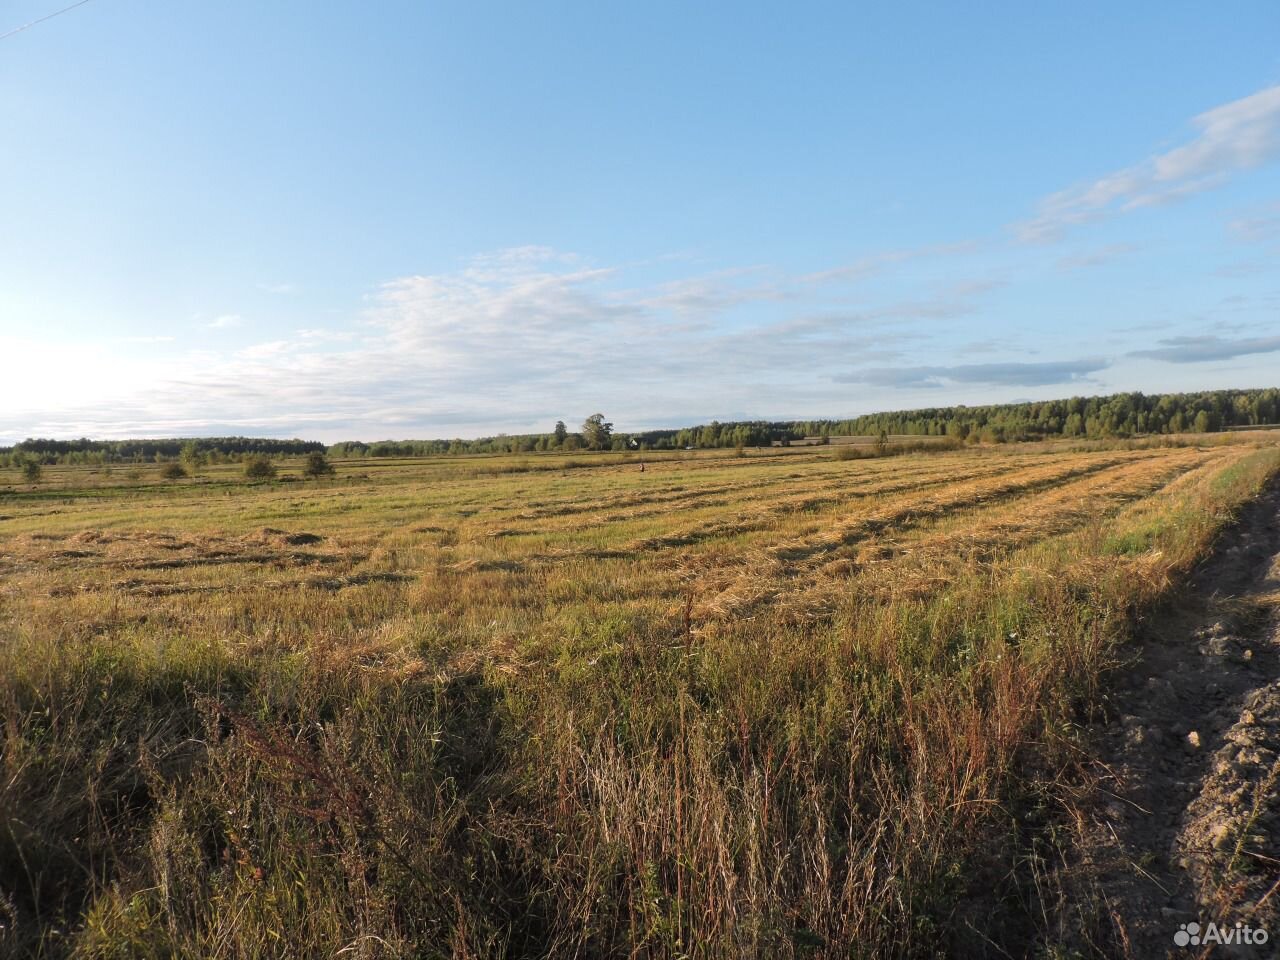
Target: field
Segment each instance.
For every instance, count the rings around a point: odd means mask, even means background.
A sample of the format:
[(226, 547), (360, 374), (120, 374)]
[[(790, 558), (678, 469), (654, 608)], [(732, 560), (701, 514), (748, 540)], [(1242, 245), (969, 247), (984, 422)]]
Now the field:
[(157, 467), (51, 468), (37, 487), (0, 477), (0, 522), (0, 954), (101, 957), (778, 957), (970, 955), (1043, 943), (1052, 830), (1072, 792), (1080, 726), (1098, 715), (1100, 689), (1133, 629), (1209, 551), (1219, 530), (1280, 471), (1280, 448), (1256, 434), (1208, 444), (1018, 444), (847, 461), (824, 447), (641, 460), (630, 455), (343, 462), (335, 479), (246, 482), (233, 465), (209, 467), (196, 480), (161, 482)]

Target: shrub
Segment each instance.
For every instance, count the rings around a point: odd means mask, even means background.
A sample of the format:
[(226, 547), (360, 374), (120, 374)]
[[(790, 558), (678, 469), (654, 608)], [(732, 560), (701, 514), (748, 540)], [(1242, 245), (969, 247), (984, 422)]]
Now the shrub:
[(40, 482), (42, 475), (42, 468), (40, 463), (34, 459), (27, 459), (22, 466), (22, 474), (24, 479), (29, 483), (35, 484)]
[(857, 445), (851, 444), (843, 444), (835, 447), (832, 454), (832, 459), (839, 461), (846, 461), (858, 459), (872, 458), (876, 455), (871, 450), (862, 450)]
[(172, 462), (165, 465), (161, 471), (161, 477), (166, 480), (176, 480), (184, 478), (188, 476), (187, 471), (181, 463), (176, 462)]
[(179, 457), (181, 463), (188, 473), (193, 476), (208, 462), (208, 456), (194, 440), (185, 443), (181, 449)]
[(841, 444), (836, 446), (832, 452), (832, 460), (844, 461), (896, 456), (917, 453), (938, 453), (958, 449), (963, 446), (963, 442), (955, 438), (936, 438), (913, 440), (906, 440), (893, 443), (882, 437), (869, 444)]
[(334, 467), (327, 459), (323, 452), (315, 451), (308, 455), (303, 471), (306, 476), (317, 478), (334, 475), (335, 471)]
[(245, 477), (251, 479), (270, 479), (276, 477), (277, 468), (266, 456), (254, 456), (245, 459), (243, 468)]

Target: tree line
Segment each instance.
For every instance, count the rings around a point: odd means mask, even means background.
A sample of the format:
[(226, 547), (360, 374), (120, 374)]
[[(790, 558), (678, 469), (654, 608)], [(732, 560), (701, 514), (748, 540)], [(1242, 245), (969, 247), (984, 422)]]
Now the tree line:
[(646, 432), (629, 435), (650, 449), (719, 448), (785, 443), (807, 437), (873, 436), (896, 435), (951, 438), (958, 441), (995, 443), (1056, 438), (1106, 439), (1155, 434), (1206, 433), (1227, 429), (1280, 424), (1280, 388), (1161, 394), (1130, 392), (1111, 395), (976, 406), (962, 405), (876, 413), (851, 418), (786, 421), (716, 422), (675, 430)]
[(659, 450), (766, 446), (811, 437), (903, 435), (947, 437), (966, 442), (1004, 442), (1062, 437), (1096, 439), (1150, 434), (1197, 433), (1280, 423), (1280, 388), (1161, 394), (1121, 393), (1112, 395), (977, 406), (953, 406), (878, 413), (843, 419), (713, 422), (682, 428), (619, 433), (599, 412), (587, 418), (576, 432), (559, 420), (550, 432), (461, 439), (350, 441), (326, 445), (313, 441), (237, 437), (107, 441), (30, 439), (0, 451), (0, 466), (19, 466), (31, 460), (41, 463), (101, 463), (182, 460), (240, 460), (252, 456), (298, 456), (319, 452), (341, 459), (594, 450)]
[(787, 423), (752, 422), (748, 423), (713, 423), (690, 428), (624, 432), (615, 431), (613, 424), (598, 413), (587, 418), (578, 431), (570, 431), (562, 420), (549, 433), (503, 434), (475, 439), (387, 440), (370, 442), (350, 441), (333, 444), (327, 450), (333, 458), (391, 458), (448, 455), (594, 451), (665, 450), (705, 447), (766, 446), (776, 440), (798, 439), (804, 436)]
[(45, 464), (93, 464), (159, 462), (197, 457), (206, 462), (240, 460), (247, 456), (299, 456), (313, 452), (324, 452), (327, 448), (322, 442), (293, 439), (234, 437), (178, 438), (121, 440), (93, 440), (86, 438), (71, 440), (30, 438), (10, 447), (0, 447), (0, 464), (8, 466), (20, 465), (32, 460)]
[(952, 437), (958, 439), (997, 442), (1065, 437), (1094, 438), (1127, 437), (1146, 434), (1207, 433), (1229, 428), (1268, 425), (1280, 422), (1280, 388), (1225, 390), (1162, 394), (1124, 393), (1102, 396), (970, 407), (954, 406), (872, 414), (844, 420), (798, 421), (792, 425), (806, 435), (876, 435), (880, 433)]
[(370, 442), (350, 441), (335, 443), (328, 448), (329, 455), (339, 459), (368, 457), (391, 458), (443, 455), (525, 453), (556, 451), (571, 452), (582, 450), (622, 450), (638, 448), (638, 442), (632, 434), (615, 434), (612, 423), (605, 420), (603, 414), (597, 413), (587, 417), (579, 431), (570, 432), (563, 421), (557, 421), (551, 433), (519, 434), (502, 434), (476, 439), (388, 440)]

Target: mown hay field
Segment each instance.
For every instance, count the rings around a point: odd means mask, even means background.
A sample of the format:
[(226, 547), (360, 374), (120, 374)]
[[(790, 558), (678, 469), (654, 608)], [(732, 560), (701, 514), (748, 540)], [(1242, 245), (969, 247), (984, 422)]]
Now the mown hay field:
[(824, 449), (652, 460), (604, 456), (341, 463), (334, 480), (247, 483), (228, 465), (179, 483), (160, 483), (153, 468), (55, 468), (34, 488), (11, 478), (0, 512), (0, 955), (107, 957), (784, 957), (957, 955), (1050, 941), (1037, 880), (1083, 724), (1131, 628), (1208, 552), (1219, 529), (1280, 470), (1280, 447), (1236, 436), (1219, 445), (1009, 446), (847, 461)]

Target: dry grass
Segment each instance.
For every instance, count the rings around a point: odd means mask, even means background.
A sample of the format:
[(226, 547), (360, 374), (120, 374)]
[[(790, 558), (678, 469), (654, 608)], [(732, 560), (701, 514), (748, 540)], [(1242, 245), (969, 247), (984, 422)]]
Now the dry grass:
[(664, 957), (923, 956), (1025, 950), (1037, 935), (1026, 854), (1029, 813), (1051, 802), (1074, 723), (1088, 708), (1134, 613), (1153, 603), (1205, 553), (1221, 525), (1278, 470), (1280, 450), (1251, 441), (1217, 446), (1054, 445), (843, 461), (820, 449), (738, 458), (730, 453), (645, 461), (597, 456), (589, 469), (556, 469), (555, 458), (340, 464), (336, 480), (248, 485), (228, 466), (179, 483), (64, 467), (40, 487), (11, 487), (0, 506), (0, 953), (90, 957), (497, 956)]

